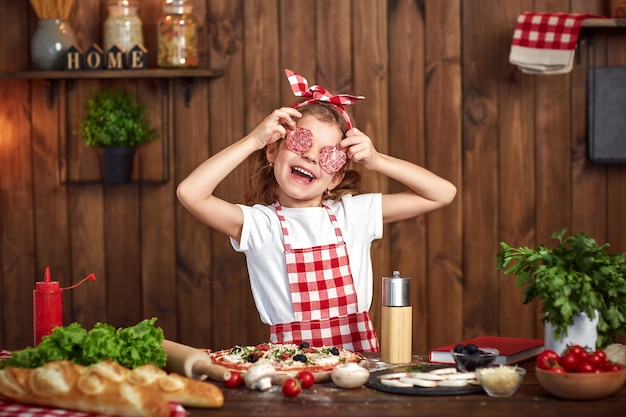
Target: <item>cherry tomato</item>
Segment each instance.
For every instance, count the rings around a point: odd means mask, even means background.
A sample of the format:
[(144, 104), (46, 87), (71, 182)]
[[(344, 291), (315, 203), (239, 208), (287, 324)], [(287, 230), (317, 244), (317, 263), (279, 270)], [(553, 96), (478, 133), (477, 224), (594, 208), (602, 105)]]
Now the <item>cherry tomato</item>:
[(589, 358), (589, 361), (597, 367), (595, 368), (599, 368), (603, 367), (606, 361), (606, 353), (602, 350), (597, 350), (591, 354)]
[(285, 396), (292, 397), (297, 396), (301, 391), (301, 384), (299, 380), (295, 378), (289, 378), (284, 381), (284, 382), (282, 386), (282, 391)]
[(596, 371), (596, 367), (590, 362), (586, 361), (588, 362), (585, 362), (579, 363), (578, 367), (576, 368), (576, 372), (583, 373), (593, 373)]
[(573, 352), (567, 352), (561, 359), (560, 364), (566, 372), (575, 372), (578, 367), (580, 362), (577, 354)]
[(612, 372), (619, 371), (623, 368), (622, 367), (621, 365), (617, 363), (607, 362), (602, 369), (602, 371), (607, 372)]
[(536, 364), (540, 369), (549, 370), (554, 366), (559, 364), (560, 358), (556, 352), (552, 350), (546, 349), (539, 354), (536, 360)]
[(301, 384), (302, 388), (310, 388), (315, 382), (315, 378), (313, 374), (311, 372), (307, 371), (301, 371), (296, 374), (295, 378), (299, 380)]
[(562, 366), (558, 365), (552, 367), (549, 371), (556, 373), (558, 373), (562, 374), (566, 373), (566, 372)]
[(224, 385), (228, 388), (236, 388), (242, 385), (244, 381), (243, 378), (239, 372), (230, 370), (230, 377), (228, 380), (224, 381)]
[(268, 343), (260, 343), (256, 345), (256, 348), (261, 351), (267, 351), (271, 348), (270, 347)]
[(578, 353), (578, 355), (579, 363), (583, 363), (588, 362), (590, 358), (590, 354), (585, 350), (584, 350)]
[(585, 348), (579, 345), (571, 345), (573, 346), (569, 346), (566, 350), (565, 353), (567, 353), (571, 352), (577, 354), (575, 355), (579, 355), (583, 352), (587, 353), (586, 352)]

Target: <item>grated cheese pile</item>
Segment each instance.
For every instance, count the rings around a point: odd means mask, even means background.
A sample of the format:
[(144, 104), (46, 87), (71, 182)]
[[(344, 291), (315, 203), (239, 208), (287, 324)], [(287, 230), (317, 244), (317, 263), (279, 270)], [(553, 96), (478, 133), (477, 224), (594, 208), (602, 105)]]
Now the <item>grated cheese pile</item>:
[(522, 377), (523, 376), (516, 371), (517, 367), (497, 366), (499, 367), (493, 367), (480, 369), (479, 376), (480, 381), (486, 389), (497, 395), (506, 395), (516, 388)]

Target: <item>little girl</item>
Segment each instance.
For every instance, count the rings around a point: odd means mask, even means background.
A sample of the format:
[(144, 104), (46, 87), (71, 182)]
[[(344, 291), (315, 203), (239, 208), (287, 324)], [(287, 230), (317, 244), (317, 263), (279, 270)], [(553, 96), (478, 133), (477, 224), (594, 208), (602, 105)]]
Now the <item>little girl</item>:
[[(177, 187), (177, 195), (182, 204), (203, 223), (230, 237), (233, 249), (245, 253), (253, 296), (262, 321), (270, 326), (270, 343), (308, 343), (312, 346), (331, 346), (362, 352), (379, 351), (378, 340), (368, 312), (372, 301), (373, 279), (370, 251), (372, 241), (382, 237), (383, 224), (411, 218), (448, 205), (456, 194), (455, 186), (431, 172), (412, 163), (377, 152), (368, 136), (353, 126), (344, 107), (362, 98), (344, 95), (334, 96), (318, 85), (308, 88), (304, 78), (286, 69), (294, 94), (310, 98), (291, 107), (283, 107), (274, 111), (250, 133), (202, 163)], [(252, 158), (250, 182), (246, 205), (227, 202), (212, 194), (218, 184), (248, 157)], [(380, 173), (405, 185), (408, 190), (395, 194), (359, 193), (359, 172), (347, 168), (348, 160), (362, 164), (366, 169)]]

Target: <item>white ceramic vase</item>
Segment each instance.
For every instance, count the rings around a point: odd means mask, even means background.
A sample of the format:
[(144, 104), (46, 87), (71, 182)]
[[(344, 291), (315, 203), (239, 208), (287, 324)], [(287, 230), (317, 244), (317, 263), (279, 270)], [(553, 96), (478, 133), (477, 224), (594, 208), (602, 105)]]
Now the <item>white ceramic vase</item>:
[(574, 316), (574, 324), (568, 328), (567, 333), (556, 340), (555, 333), (556, 327), (550, 323), (546, 321), (545, 325), (544, 342), (545, 348), (553, 350), (560, 355), (565, 349), (569, 345), (577, 344), (595, 351), (597, 338), (597, 325), (599, 318), (598, 312), (596, 312), (594, 319), (590, 319), (585, 313), (579, 313)]

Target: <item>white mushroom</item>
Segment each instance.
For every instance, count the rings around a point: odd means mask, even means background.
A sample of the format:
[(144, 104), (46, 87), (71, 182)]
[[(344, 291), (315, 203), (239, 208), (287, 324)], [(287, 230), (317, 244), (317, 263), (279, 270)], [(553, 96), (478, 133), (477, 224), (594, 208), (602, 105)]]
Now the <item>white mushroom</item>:
[(369, 371), (356, 363), (350, 362), (348, 363), (340, 364), (334, 367), (331, 374), (332, 381), (338, 386), (342, 388), (357, 388), (363, 385), (369, 378)]
[(259, 362), (248, 369), (244, 377), (245, 385), (250, 389), (254, 389), (262, 391), (268, 390), (272, 385), (272, 378), (276, 371), (272, 364), (265, 362)]

